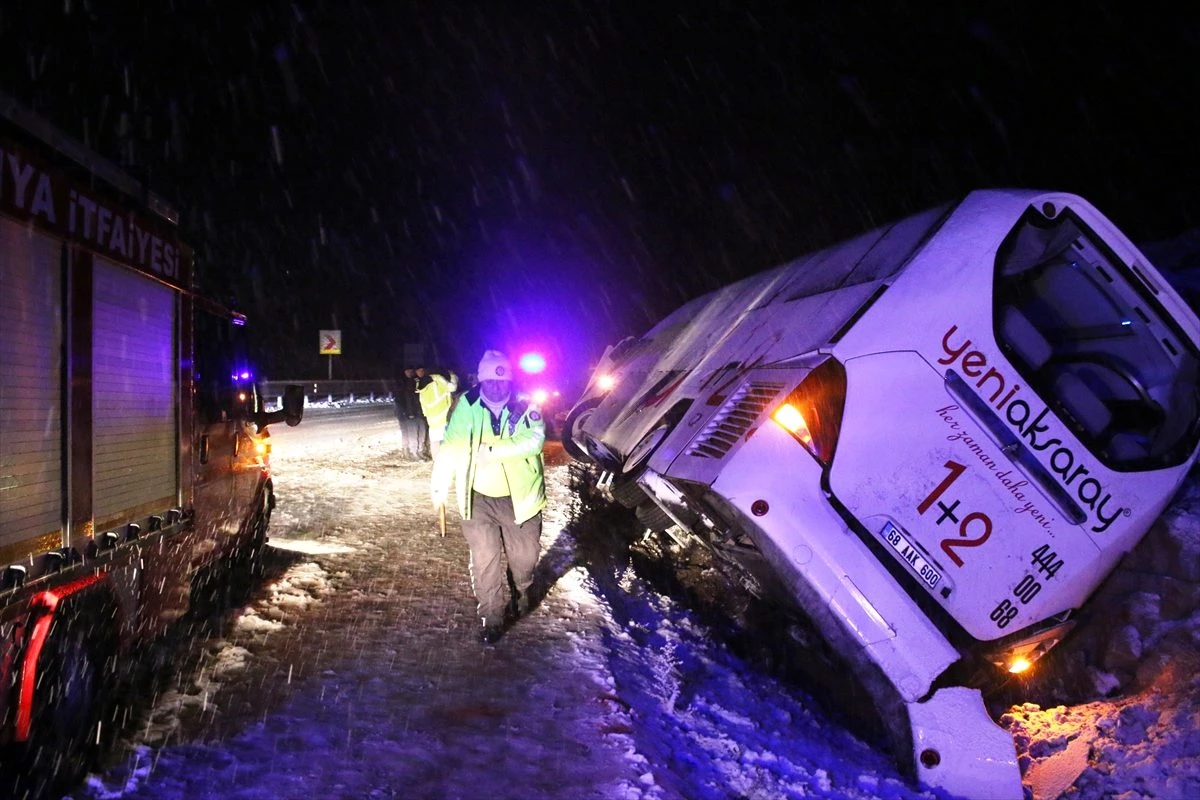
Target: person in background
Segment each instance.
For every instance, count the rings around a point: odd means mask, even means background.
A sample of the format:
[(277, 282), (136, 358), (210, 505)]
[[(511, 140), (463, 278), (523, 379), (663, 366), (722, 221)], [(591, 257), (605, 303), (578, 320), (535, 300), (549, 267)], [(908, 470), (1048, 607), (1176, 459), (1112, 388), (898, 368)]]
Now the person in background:
[(458, 387), (458, 379), (453, 371), (448, 371), (448, 378), (437, 372), (427, 373), (423, 366), (416, 369), (416, 392), (422, 413), (428, 425), (428, 438), (431, 457), (436, 458), (444, 433), (455, 392)]
[(416, 372), (414, 367), (404, 367), (402, 376), (398, 378), (395, 393), (396, 411), (401, 432), (401, 457), (407, 460), (424, 460), (425, 442), (425, 421), (416, 392)]
[(543, 453), (545, 432), (540, 410), (514, 396), (511, 363), (501, 351), (486, 350), (477, 369), (480, 383), (463, 393), (449, 418), (442, 444), (434, 460), (431, 483), (435, 510), (445, 506), (452, 482), (455, 486), (463, 533), (470, 548), (469, 570), (482, 624), (482, 642), (493, 645), (503, 634), (506, 574), (501, 567), (501, 555), (506, 555), (517, 617), (527, 614), (530, 608), (530, 588), (540, 552), (542, 510), (546, 505)]

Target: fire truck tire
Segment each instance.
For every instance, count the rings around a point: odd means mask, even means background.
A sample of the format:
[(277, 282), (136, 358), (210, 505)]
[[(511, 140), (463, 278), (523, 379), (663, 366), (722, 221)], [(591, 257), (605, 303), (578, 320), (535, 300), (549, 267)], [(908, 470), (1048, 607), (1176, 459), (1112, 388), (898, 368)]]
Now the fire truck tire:
[(260, 578), (265, 572), (264, 560), (269, 522), (274, 505), (273, 486), (268, 482), (264, 487), (261, 498), (261, 506), (247, 523), (247, 533), (234, 556), (234, 571), (246, 575), (252, 579)]
[(264, 560), (270, 513), (270, 507), (268, 499), (270, 496), (269, 491), (264, 495), (264, 506), (251, 522), (251, 534), (246, 545), (248, 551), (246, 566), (252, 578), (260, 578), (265, 572)]
[(30, 797), (61, 793), (79, 781), (102, 750), (101, 725), (115, 675), (116, 635), (112, 625), (115, 618), (111, 608), (103, 604), (92, 606), (99, 598), (92, 593), (66, 599), (57, 610), (37, 662), (38, 678), (34, 695), (30, 736), (24, 747), (24, 766), (19, 780), (30, 784)]

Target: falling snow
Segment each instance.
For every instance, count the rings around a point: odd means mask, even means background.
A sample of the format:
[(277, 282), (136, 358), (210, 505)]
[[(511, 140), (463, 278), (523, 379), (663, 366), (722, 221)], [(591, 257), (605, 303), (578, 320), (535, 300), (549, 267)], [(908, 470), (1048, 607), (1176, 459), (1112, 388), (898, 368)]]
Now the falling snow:
[[(978, 187), (1020, 185), (1080, 192), (1137, 240), (1170, 235), (1197, 224), (1196, 21), (1182, 14), (1153, 14), (1134, 4), (940, 4), (928, 15), (912, 4), (702, 4), (665, 0), (625, 13), (610, 3), (453, 3), (304, 0), (276, 3), (7, 0), (0, 9), (0, 87), (182, 208), (181, 229), (197, 253), (200, 289), (249, 313), (262, 377), (324, 375), (314, 344), (318, 329), (345, 329), (344, 377), (388, 378), (405, 344), (428, 345), (448, 362), (504, 335), (541, 336), (563, 381), (580, 379), (604, 345), (639, 330), (686, 298)], [(313, 410), (302, 427), (274, 431), (277, 492), (269, 575), (244, 604), (204, 621), (204, 634), (170, 657), (111, 761), (71, 797), (98, 798), (689, 798), (934, 798), (905, 782), (853, 695), (829, 690), (799, 665), (809, 657), (786, 622), (764, 638), (760, 609), (694, 559), (678, 576), (658, 569), (630, 519), (580, 502), (571, 469), (552, 448), (540, 603), (490, 650), (479, 646), (462, 537), (435, 535), (426, 464), (402, 461), (390, 408)], [(1037, 797), (1191, 798), (1200, 796), (1200, 490), (1194, 472), (1174, 504), (1081, 614), (1079, 629), (1028, 679), (991, 699), (994, 718), (1013, 733), (1028, 788)], [(1200, 303), (1200, 239), (1192, 231), (1185, 296)]]
[[(392, 408), (367, 405), (338, 411), (311, 409), (300, 428), (273, 430), (275, 479), (280, 501), (272, 522), (273, 557), (268, 578), (218, 635), (202, 640), (105, 767), (71, 796), (74, 800), (228, 798), (587, 798), (633, 800), (756, 798), (935, 798), (943, 795), (906, 784), (876, 733), (839, 712), (849, 697), (825, 696), (762, 649), (746, 645), (735, 625), (712, 613), (702, 589), (690, 592), (629, 556), (630, 522), (608, 511), (580, 507), (571, 472), (556, 444), (548, 445), (549, 506), (537, 583), (542, 596), (531, 615), (513, 624), (495, 647), (481, 646), (466, 569), (467, 552), (454, 521), (441, 539), (428, 500), (429, 463), (402, 461)], [(1025, 690), (1034, 697), (995, 707), (996, 718), (1013, 733), (1029, 787), (1036, 797), (1184, 798), (1200, 793), (1200, 680), (1197, 662), (1200, 531), (1200, 487), (1193, 480), (1126, 565), (1103, 588), (1077, 639), (1060, 646), (1057, 673)], [(730, 610), (747, 601), (730, 595)]]

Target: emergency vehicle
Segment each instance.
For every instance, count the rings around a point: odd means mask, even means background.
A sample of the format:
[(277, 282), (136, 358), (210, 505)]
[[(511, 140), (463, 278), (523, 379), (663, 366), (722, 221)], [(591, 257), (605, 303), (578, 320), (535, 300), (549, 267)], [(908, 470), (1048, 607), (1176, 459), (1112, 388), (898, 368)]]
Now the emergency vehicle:
[(1087, 599), (1164, 510), (1197, 458), (1200, 324), (1195, 314), (1125, 235), (1084, 199), (1069, 193), (990, 189), (897, 222), (692, 300), (649, 330), (608, 349), (564, 426), (564, 446), (574, 457), (599, 466), (601, 483), (650, 527), (692, 537), (744, 575), (748, 587), (803, 611), (893, 720), (900, 759), (924, 783), (969, 797), (1022, 797), (1020, 774), (1011, 737), (988, 717), (981, 691), (994, 676), (1026, 669), (1066, 635)]
[(301, 389), (289, 389), (280, 411), (264, 411), (243, 353), (244, 317), (194, 292), (192, 251), (178, 239), (176, 211), (125, 173), (5, 96), (0, 95), (0, 764), (2, 797), (39, 797), (79, 773), (94, 746), (116, 723), (107, 713), (114, 683), (126, 673), (132, 651), (157, 638), (187, 611), (198, 582), (220, 570), (254, 564), (263, 547), (274, 499), (268, 463), (267, 425), (276, 421), (299, 424), (304, 409)]

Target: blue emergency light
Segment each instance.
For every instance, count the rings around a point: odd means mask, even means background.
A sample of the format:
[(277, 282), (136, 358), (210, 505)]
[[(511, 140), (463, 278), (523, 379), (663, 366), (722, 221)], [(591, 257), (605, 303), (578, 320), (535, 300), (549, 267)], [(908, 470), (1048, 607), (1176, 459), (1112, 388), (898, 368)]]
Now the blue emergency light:
[(522, 355), (519, 360), (519, 365), (522, 371), (532, 374), (542, 373), (546, 366), (545, 358), (540, 354), (535, 352), (530, 352)]

